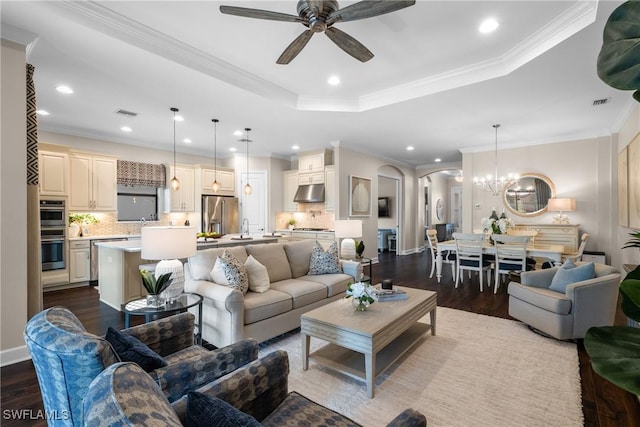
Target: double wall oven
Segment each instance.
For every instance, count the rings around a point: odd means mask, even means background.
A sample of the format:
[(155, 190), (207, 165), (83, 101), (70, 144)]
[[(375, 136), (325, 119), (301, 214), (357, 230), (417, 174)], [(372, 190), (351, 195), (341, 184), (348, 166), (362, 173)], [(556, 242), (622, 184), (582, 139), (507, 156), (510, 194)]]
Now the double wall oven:
[(61, 270), (66, 269), (66, 233), (67, 227), (66, 222), (67, 214), (64, 200), (47, 200), (40, 200), (40, 218), (42, 271)]

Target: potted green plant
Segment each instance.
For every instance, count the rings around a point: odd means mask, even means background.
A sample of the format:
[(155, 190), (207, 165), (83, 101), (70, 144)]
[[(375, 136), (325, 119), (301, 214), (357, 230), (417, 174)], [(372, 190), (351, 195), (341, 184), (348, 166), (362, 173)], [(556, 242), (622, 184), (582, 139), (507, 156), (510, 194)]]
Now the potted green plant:
[(165, 273), (156, 278), (155, 275), (144, 269), (143, 268), (140, 272), (144, 286), (148, 294), (146, 298), (148, 306), (155, 307), (159, 307), (165, 305), (165, 300), (161, 297), (161, 293), (168, 288), (171, 283), (171, 277), (172, 273)]
[(289, 225), (288, 226), (289, 229), (293, 229), (296, 223), (295, 217), (294, 219), (293, 217), (289, 219), (288, 222)]
[[(640, 395), (640, 328), (628, 326), (591, 327), (585, 335), (584, 346), (591, 359), (591, 365), (595, 372), (617, 386), (636, 395)], [(630, 319), (636, 322), (640, 322), (640, 266), (626, 275), (620, 285), (619, 291), (623, 298), (621, 306), (623, 312)], [(640, 247), (640, 232), (629, 233), (633, 238), (625, 244), (623, 248)]]

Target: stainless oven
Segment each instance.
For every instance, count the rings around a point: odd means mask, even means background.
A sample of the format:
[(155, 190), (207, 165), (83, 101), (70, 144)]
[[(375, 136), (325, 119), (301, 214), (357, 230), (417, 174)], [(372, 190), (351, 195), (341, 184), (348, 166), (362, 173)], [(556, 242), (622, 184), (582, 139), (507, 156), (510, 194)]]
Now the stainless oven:
[(41, 257), (42, 271), (46, 271), (57, 270), (66, 268), (66, 209), (64, 200), (40, 200), (40, 207), (41, 252)]

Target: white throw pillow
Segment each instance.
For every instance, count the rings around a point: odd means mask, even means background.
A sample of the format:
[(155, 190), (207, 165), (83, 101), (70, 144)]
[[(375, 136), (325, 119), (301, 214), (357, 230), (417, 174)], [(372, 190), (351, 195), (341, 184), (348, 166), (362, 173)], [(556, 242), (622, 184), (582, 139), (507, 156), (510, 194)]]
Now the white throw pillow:
[(222, 285), (231, 286), (240, 290), (244, 295), (248, 290), (248, 278), (245, 266), (234, 256), (229, 251), (225, 250), (222, 255), (218, 257), (210, 274), (213, 281)]
[(244, 264), (247, 272), (249, 284), (249, 290), (260, 293), (266, 292), (270, 287), (270, 281), (267, 268), (259, 262), (250, 254)]

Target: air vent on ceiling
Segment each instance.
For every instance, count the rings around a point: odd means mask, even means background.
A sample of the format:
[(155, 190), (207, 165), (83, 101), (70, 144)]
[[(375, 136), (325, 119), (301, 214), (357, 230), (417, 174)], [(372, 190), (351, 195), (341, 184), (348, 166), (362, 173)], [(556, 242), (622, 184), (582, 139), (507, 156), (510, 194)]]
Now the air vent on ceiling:
[(122, 109), (120, 109), (115, 112), (117, 114), (126, 116), (131, 117), (135, 117), (139, 114), (137, 113)]
[(611, 98), (602, 98), (604, 99), (600, 99), (594, 100), (592, 106), (598, 106), (606, 104), (610, 101)]

